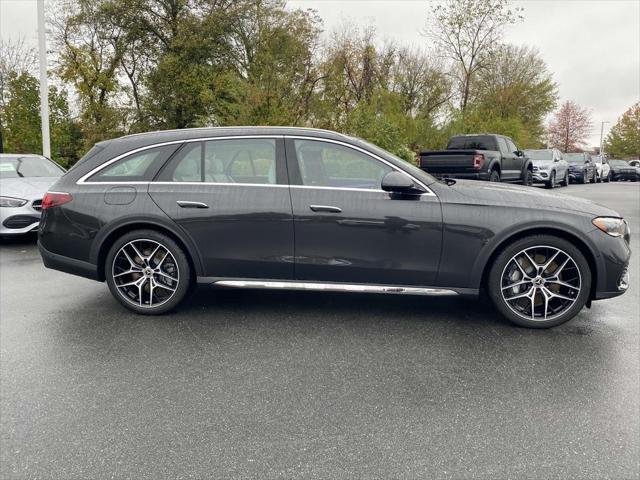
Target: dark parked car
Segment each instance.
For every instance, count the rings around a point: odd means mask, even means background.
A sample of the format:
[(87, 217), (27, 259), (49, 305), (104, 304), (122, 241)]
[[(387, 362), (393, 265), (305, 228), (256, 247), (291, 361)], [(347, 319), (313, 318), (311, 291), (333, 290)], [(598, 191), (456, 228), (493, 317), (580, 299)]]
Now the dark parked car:
[(433, 175), (440, 178), (455, 178), (522, 183), (526, 185), (533, 185), (533, 173), (531, 160), (520, 150), (516, 146), (509, 137), (498, 135), (482, 134), (484, 135), (463, 135), (450, 137), (446, 150), (440, 151), (425, 151), (420, 153), (420, 168)]
[(556, 149), (542, 149), (538, 150), (525, 150), (525, 155), (532, 160), (533, 166), (533, 182), (544, 183), (545, 187), (551, 189), (557, 185), (568, 186), (569, 182), (569, 172), (568, 163), (564, 160), (561, 152)]
[(195, 283), (232, 287), (294, 289), (429, 295), (477, 296), (484, 287), (501, 313), (516, 324), (531, 327), (549, 327), (571, 319), (590, 301), (618, 296), (626, 290), (629, 256), (629, 231), (626, 223), (616, 212), (590, 202), (523, 187), (470, 181), (442, 182), (385, 151), (362, 140), (327, 131), (294, 128), (256, 127), (178, 130), (134, 135), (99, 143), (45, 195), (39, 236), (39, 247), (45, 266), (106, 282), (116, 299), (135, 312), (150, 314), (164, 313), (178, 305)]
[(595, 163), (588, 153), (566, 153), (563, 155), (569, 166), (569, 177), (571, 182), (580, 183), (596, 183), (596, 178), (597, 176)]
[(637, 181), (639, 178), (638, 171), (637, 167), (633, 166), (628, 162), (623, 160), (614, 159), (609, 161), (611, 169), (611, 179), (614, 181)]

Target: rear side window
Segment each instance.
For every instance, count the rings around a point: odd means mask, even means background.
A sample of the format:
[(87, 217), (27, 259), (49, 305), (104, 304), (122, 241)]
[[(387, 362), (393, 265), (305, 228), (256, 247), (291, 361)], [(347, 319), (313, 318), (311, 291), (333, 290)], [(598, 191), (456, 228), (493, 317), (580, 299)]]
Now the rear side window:
[(129, 155), (104, 168), (89, 178), (87, 182), (106, 182), (151, 181), (162, 166), (175, 151), (179, 145), (168, 145), (164, 146), (151, 148), (135, 153)]
[(156, 180), (166, 182), (192, 182), (254, 184), (276, 184), (276, 144), (275, 139), (266, 138), (262, 139), (239, 138), (237, 139), (224, 139), (201, 142), (186, 143), (177, 153), (161, 172)]
[(463, 150), (467, 149), (482, 150), (496, 150), (495, 140), (491, 137), (483, 136), (463, 136), (459, 137), (452, 137), (449, 141), (447, 149), (452, 150)]

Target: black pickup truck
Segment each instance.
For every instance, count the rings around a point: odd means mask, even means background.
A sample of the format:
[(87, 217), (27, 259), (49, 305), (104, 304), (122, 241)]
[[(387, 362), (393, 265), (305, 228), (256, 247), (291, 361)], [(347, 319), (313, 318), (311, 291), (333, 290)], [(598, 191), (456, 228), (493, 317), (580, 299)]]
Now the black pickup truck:
[(420, 168), (437, 177), (444, 178), (455, 178), (485, 180), (497, 182), (518, 182), (527, 185), (531, 185), (533, 181), (532, 172), (532, 163), (509, 137), (499, 135), (487, 134), (477, 135), (463, 135), (451, 137), (448, 142), (447, 149), (442, 151), (425, 151), (420, 153)]

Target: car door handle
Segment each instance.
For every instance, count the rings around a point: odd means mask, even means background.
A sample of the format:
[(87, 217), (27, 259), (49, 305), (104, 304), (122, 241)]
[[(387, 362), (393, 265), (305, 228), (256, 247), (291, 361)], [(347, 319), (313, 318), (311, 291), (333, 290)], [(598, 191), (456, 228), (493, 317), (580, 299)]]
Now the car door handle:
[(189, 201), (185, 201), (179, 200), (176, 202), (180, 207), (185, 208), (209, 208), (208, 205), (202, 202)]
[(341, 208), (333, 206), (317, 205), (310, 205), (309, 208), (314, 212), (321, 212), (336, 213), (340, 213), (342, 212)]

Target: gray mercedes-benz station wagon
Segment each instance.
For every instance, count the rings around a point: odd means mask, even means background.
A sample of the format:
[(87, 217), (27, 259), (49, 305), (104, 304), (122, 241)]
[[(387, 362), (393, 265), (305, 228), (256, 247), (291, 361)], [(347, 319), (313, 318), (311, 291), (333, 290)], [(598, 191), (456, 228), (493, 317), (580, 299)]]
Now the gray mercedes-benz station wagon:
[(520, 186), (469, 181), (439, 181), (418, 168), (367, 142), (333, 132), (311, 129), (275, 127), (189, 129), (138, 134), (98, 143), (44, 195), (38, 241), (45, 266), (106, 282), (116, 299), (137, 313), (158, 314), (175, 308), (196, 283), (232, 287), (301, 289), (404, 294), (477, 296), (484, 289), (504, 316), (516, 324), (531, 327), (549, 327), (568, 321), (592, 301), (621, 295), (627, 288), (629, 254), (629, 226), (615, 211), (587, 201)]

